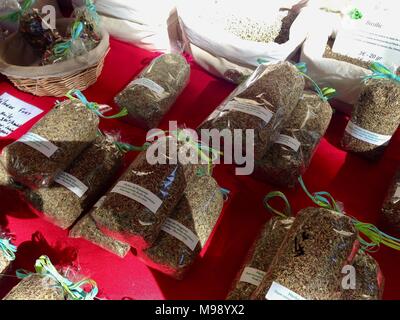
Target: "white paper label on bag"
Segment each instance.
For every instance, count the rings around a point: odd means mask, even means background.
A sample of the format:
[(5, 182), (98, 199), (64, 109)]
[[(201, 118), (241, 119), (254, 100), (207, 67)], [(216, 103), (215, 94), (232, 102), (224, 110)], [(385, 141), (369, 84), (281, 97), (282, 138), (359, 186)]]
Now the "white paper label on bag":
[(106, 199), (106, 196), (101, 197), (99, 200), (98, 200), (94, 206), (94, 208), (98, 208), (102, 206)]
[(265, 297), (268, 300), (307, 300), (289, 289), (283, 286), (276, 282), (273, 282), (268, 292)]
[(132, 85), (138, 85), (143, 86), (154, 92), (159, 95), (163, 94), (165, 90), (163, 90), (165, 89), (150, 79), (146, 78), (137, 78), (139, 79), (135, 79), (131, 84)]
[(15, 97), (7, 93), (3, 93), (0, 97), (0, 137), (5, 137), (13, 132), (23, 125), (43, 112), (42, 110)]
[(275, 143), (281, 144), (286, 146), (290, 148), (294, 151), (297, 152), (299, 149), (301, 145), (301, 143), (296, 139), (287, 135), (280, 134), (275, 141)]
[(119, 181), (116, 185), (111, 192), (120, 194), (127, 197), (140, 203), (146, 207), (155, 214), (158, 210), (162, 204), (162, 200), (156, 195), (150, 191), (136, 184), (125, 181)]
[(243, 271), (242, 273), (239, 281), (242, 282), (248, 283), (253, 285), (258, 286), (260, 285), (262, 280), (266, 273), (266, 272), (254, 268), (248, 267), (246, 267)]
[(46, 139), (36, 134), (28, 132), (28, 133), (21, 137), (18, 141), (23, 143), (31, 147), (45, 155), (46, 157), (50, 158), (58, 149), (58, 147)]
[(346, 128), (346, 132), (352, 136), (358, 139), (371, 144), (375, 145), (380, 146), (384, 145), (388, 143), (392, 137), (392, 136), (385, 135), (374, 133), (370, 131), (364, 129), (349, 121), (349, 122)]
[[(394, 66), (398, 67), (400, 64), (400, 29), (398, 26), (397, 7), (389, 8), (376, 7), (371, 3), (366, 2), (363, 6), (362, 2), (358, 8), (362, 14), (361, 19), (351, 19), (349, 14), (347, 18), (343, 20), (343, 27), (337, 34), (332, 50), (334, 52), (352, 57), (361, 60), (378, 62), (388, 66)], [(394, 1), (394, 5), (398, 6), (398, 1)]]
[(190, 250), (194, 251), (199, 241), (199, 238), (189, 229), (174, 219), (168, 218), (164, 224), (161, 229), (162, 230), (167, 233), (184, 243)]
[(80, 198), (87, 192), (88, 188), (85, 184), (75, 177), (65, 172), (60, 172), (62, 173), (58, 174), (54, 181), (63, 186), (72, 192)]
[(237, 101), (231, 101), (226, 104), (225, 110), (232, 110), (252, 115), (257, 117), (261, 119), (267, 124), (269, 123), (273, 115), (272, 111), (262, 106), (255, 105), (242, 103)]

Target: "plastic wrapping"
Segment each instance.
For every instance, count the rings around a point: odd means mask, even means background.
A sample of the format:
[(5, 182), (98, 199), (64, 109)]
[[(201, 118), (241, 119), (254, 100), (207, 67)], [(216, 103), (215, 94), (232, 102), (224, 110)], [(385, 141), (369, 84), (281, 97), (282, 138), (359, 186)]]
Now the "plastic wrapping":
[(66, 170), (79, 154), (95, 140), (97, 134), (99, 119), (95, 113), (80, 102), (68, 100), (57, 105), (47, 114), (25, 135), (19, 140), (7, 146), (3, 151), (3, 156), (1, 159), (7, 171), (16, 181), (34, 189), (41, 187), (48, 187), (60, 172)]
[(294, 223), (261, 283), (252, 296), (252, 299), (285, 300), (334, 300), (340, 298), (340, 285), (341, 273), (343, 266), (352, 262), (358, 250), (359, 244), (357, 238), (358, 234), (351, 219), (347, 216), (330, 210), (318, 208), (307, 208), (299, 212)]
[[(297, 104), (303, 92), (305, 83), (304, 79), (295, 66), (286, 61), (281, 63), (266, 65), (260, 65), (253, 75), (235, 90), (201, 125), (199, 129), (228, 129), (232, 131), (236, 129), (254, 129), (254, 147), (255, 159), (259, 160), (265, 153), (271, 140), (274, 136), (278, 134), (282, 124), (286, 121)], [(243, 145), (246, 146), (246, 138), (243, 134)]]
[(232, 289), (228, 295), (227, 300), (249, 300), (254, 291), (255, 291), (268, 270), (284, 239), (288, 231), (294, 222), (294, 218), (283, 219), (279, 217), (273, 217), (265, 226), (250, 250), (246, 260), (233, 284)]
[(223, 205), (223, 195), (216, 181), (211, 176), (204, 176), (197, 179), (193, 179), (185, 191), (184, 195), (177, 206), (164, 225), (160, 234), (154, 244), (149, 248), (138, 253), (140, 258), (149, 266), (162, 272), (178, 279), (182, 279), (184, 275), (193, 263), (210, 237), (220, 215)]
[(383, 152), (400, 124), (400, 83), (396, 81), (387, 79), (377, 79), (373, 78), (367, 80), (362, 86), (360, 96), (357, 103), (354, 107), (351, 118), (343, 136), (342, 143), (343, 148), (347, 151), (353, 152), (375, 161)]
[(327, 101), (323, 101), (316, 93), (310, 92), (305, 92), (292, 113), (289, 119), (283, 126), (279, 136), (276, 137), (275, 141), (271, 146), (259, 164), (259, 166), (268, 181), (281, 186), (288, 186), (293, 187), (296, 183), (298, 177), (303, 175), (309, 166), (312, 158), (317, 148), (329, 125), (332, 115), (332, 109), (330, 105)]
[(157, 128), (157, 126), (189, 82), (190, 72), (190, 66), (187, 62), (184, 57), (179, 54), (164, 54), (155, 59), (121, 92), (116, 96), (115, 101), (120, 108), (127, 108), (129, 112), (128, 119), (138, 125), (147, 129)]
[(353, 264), (354, 269), (355, 267), (356, 277), (356, 285), (355, 289), (349, 289), (343, 290), (341, 298), (343, 300), (381, 300), (383, 295), (384, 285), (384, 277), (379, 266), (376, 260), (368, 254), (361, 251), (356, 255)]
[(89, 51), (96, 47), (100, 41), (101, 37), (99, 28), (100, 18), (97, 13), (96, 8), (92, 0), (86, 0), (84, 6), (76, 7), (74, 10), (73, 17), (74, 15), (75, 19), (83, 24), (83, 30), (81, 36), (87, 50)]
[(39, 211), (42, 215), (53, 223), (64, 229), (69, 228), (79, 217), (82, 213), (93, 205), (108, 188), (122, 163), (123, 153), (120, 151), (111, 137), (105, 137), (101, 136), (96, 139), (93, 144), (83, 151), (67, 170), (61, 173), (56, 177), (54, 185), (26, 191), (26, 196), (35, 209)]
[(391, 226), (397, 228), (400, 224), (400, 168), (396, 174), (390, 187), (383, 205), (382, 212), (383, 218), (386, 223)]
[(73, 238), (83, 238), (114, 254), (118, 255), (119, 257), (123, 258), (127, 255), (130, 250), (130, 245), (107, 236), (97, 227), (95, 222), (89, 213), (77, 222), (71, 230), (69, 236)]

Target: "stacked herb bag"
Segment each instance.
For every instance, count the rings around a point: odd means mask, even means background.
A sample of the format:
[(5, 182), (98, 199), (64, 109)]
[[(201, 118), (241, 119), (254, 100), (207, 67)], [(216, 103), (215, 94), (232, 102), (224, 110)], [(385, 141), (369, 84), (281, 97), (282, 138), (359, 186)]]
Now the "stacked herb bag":
[(382, 210), (383, 219), (389, 226), (394, 227), (398, 227), (400, 224), (400, 169), (395, 176), (387, 194)]

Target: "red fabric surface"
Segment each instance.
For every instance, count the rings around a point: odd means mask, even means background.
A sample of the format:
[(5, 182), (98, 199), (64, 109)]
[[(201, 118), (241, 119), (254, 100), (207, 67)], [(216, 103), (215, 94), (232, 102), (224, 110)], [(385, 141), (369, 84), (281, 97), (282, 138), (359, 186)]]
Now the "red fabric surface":
[[(32, 270), (35, 260), (42, 254), (48, 254), (54, 264), (78, 266), (79, 272), (96, 280), (100, 290), (99, 297), (109, 299), (224, 299), (251, 245), (263, 225), (271, 216), (263, 207), (262, 200), (264, 195), (276, 188), (251, 176), (234, 176), (234, 167), (221, 165), (215, 169), (215, 176), (221, 186), (231, 190), (231, 196), (225, 207), (211, 240), (196, 263), (183, 281), (176, 281), (150, 269), (138, 260), (132, 252), (123, 260), (82, 239), (69, 239), (66, 232), (35, 216), (23, 200), (13, 191), (0, 190), (0, 226), (15, 234), (19, 250), (13, 269), (22, 268)], [(347, 212), (365, 222), (378, 223), (380, 208), (400, 157), (399, 149), (400, 135), (396, 136), (382, 159), (377, 163), (370, 163), (354, 155), (346, 154), (337, 147), (347, 120), (344, 115), (336, 113), (326, 136), (323, 140), (304, 179), (310, 190), (315, 191), (325, 190), (331, 192), (336, 199), (344, 203)], [(191, 82), (165, 119), (164, 125), (170, 120), (177, 120), (188, 127), (197, 127), (233, 89), (232, 85), (213, 77), (192, 62)], [(89, 100), (112, 105), (114, 96), (156, 55), (118, 41), (111, 40), (111, 51), (107, 57), (103, 73), (96, 84), (84, 92)], [(397, 274), (397, 267), (400, 263), (400, 252), (382, 247), (374, 256), (378, 261), (386, 278), (385, 299), (399, 299), (400, 278)], [(116, 120), (102, 120), (102, 128), (120, 132), (123, 140), (135, 144), (143, 144), (145, 132)], [(0, 78), (0, 94), (7, 92), (46, 111), (51, 107), (56, 99), (52, 98), (39, 98), (19, 91), (3, 78)], [(294, 190), (284, 190), (296, 211), (312, 204), (298, 187)], [(0, 147), (21, 136), (39, 119), (35, 119), (6, 139), (0, 140)], [(9, 277), (0, 279), (0, 296), (6, 293), (17, 280)], [(127, 158), (126, 165), (136, 155), (132, 154)]]

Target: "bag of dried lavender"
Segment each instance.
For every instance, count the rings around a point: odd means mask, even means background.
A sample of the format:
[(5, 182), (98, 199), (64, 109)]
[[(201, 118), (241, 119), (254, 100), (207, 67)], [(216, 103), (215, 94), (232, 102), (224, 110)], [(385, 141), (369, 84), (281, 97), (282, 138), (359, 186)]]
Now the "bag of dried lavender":
[[(228, 129), (234, 134), (235, 129), (241, 130), (254, 129), (254, 149), (255, 159), (258, 160), (264, 155), (272, 138), (278, 133), (282, 125), (289, 117), (301, 97), (305, 84), (304, 78), (296, 67), (288, 62), (281, 62), (276, 64), (260, 65), (250, 78), (243, 83), (200, 125), (199, 130), (204, 129), (217, 129), (221, 130)], [(242, 136), (244, 147), (247, 142), (244, 133)]]
[(184, 57), (179, 54), (163, 54), (155, 59), (121, 92), (115, 98), (115, 102), (119, 107), (128, 109), (129, 115), (128, 119), (141, 126), (147, 129), (156, 128), (157, 126), (189, 82), (190, 72), (190, 66)]
[(83, 212), (91, 207), (108, 188), (122, 163), (123, 153), (118, 147), (112, 137), (100, 136), (93, 143), (93, 144), (83, 151), (67, 170), (61, 172), (56, 176), (54, 184), (49, 187), (43, 187), (31, 190), (26, 190), (26, 197), (38, 212), (53, 223), (64, 229), (69, 228), (80, 216)]
[(11, 243), (11, 237), (6, 234), (7, 233), (1, 232), (0, 233), (0, 274), (6, 273), (11, 264), (15, 259), (16, 258), (15, 254), (17, 251), (17, 247)]
[(358, 249), (357, 231), (351, 218), (340, 213), (322, 208), (308, 208), (300, 211), (266, 274), (261, 283), (251, 297), (253, 299), (282, 300), (331, 300), (340, 298), (340, 279), (343, 266), (352, 262)]
[(382, 209), (382, 213), (384, 221), (390, 226), (394, 227), (398, 227), (400, 224), (400, 169), (399, 169), (393, 180), (393, 182), (388, 192)]
[(306, 91), (294, 109), (288, 121), (285, 122), (279, 135), (274, 139), (273, 143), (266, 153), (263, 158), (258, 164), (259, 168), (268, 181), (281, 186), (288, 186), (293, 187), (296, 183), (298, 177), (303, 175), (309, 166), (312, 158), (317, 148), (329, 125), (332, 115), (332, 109), (327, 100), (315, 93)]
[(211, 176), (204, 176), (192, 180), (186, 189), (182, 199), (163, 225), (159, 236), (151, 247), (138, 252), (139, 257), (148, 265), (152, 268), (158, 270), (175, 278), (182, 279), (185, 273), (193, 263), (209, 239), (221, 213), (223, 205), (223, 195), (216, 181)]
[[(368, 254), (362, 251), (359, 251), (354, 260), (353, 265), (355, 274), (354, 283), (348, 282), (350, 283), (342, 283), (342, 291), (341, 300), (381, 300), (383, 295), (384, 285), (385, 280), (378, 263), (375, 259)], [(355, 287), (348, 286), (347, 285), (355, 285)], [(344, 284), (347, 286), (344, 289)]]
[(374, 73), (366, 78), (363, 82), (360, 95), (357, 103), (354, 107), (351, 118), (347, 126), (341, 142), (344, 150), (354, 152), (374, 161), (381, 156), (400, 124), (400, 77), (394, 74), (384, 66), (378, 63), (371, 64), (371, 69)]

